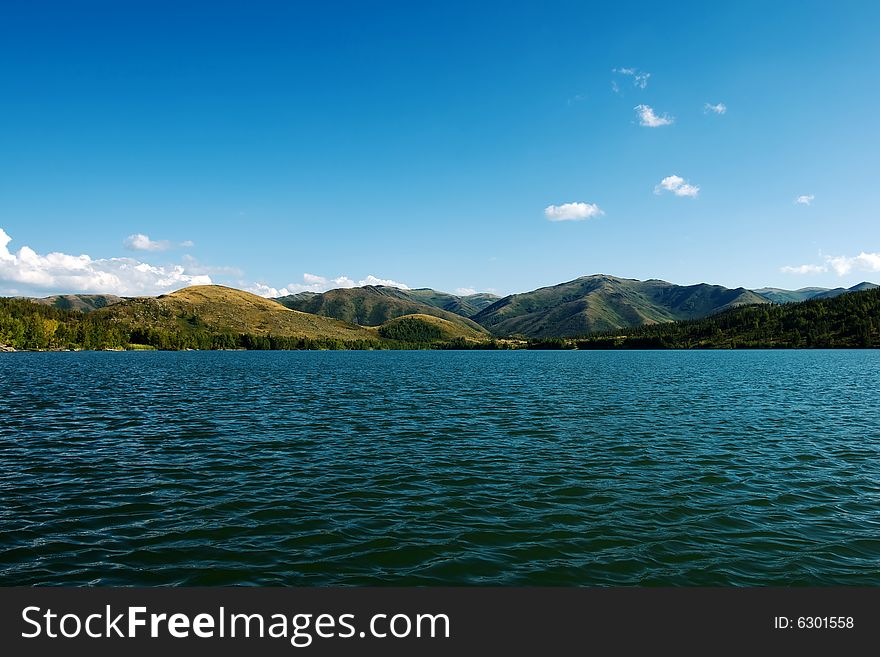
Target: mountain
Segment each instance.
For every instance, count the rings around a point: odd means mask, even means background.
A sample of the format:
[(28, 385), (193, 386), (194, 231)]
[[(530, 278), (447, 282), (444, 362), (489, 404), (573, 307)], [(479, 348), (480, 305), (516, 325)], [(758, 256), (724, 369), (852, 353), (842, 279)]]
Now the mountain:
[(438, 291), (428, 288), (417, 288), (403, 291), (406, 296), (415, 301), (466, 317), (470, 317), (499, 299), (497, 295), (486, 293), (478, 293), (461, 296)]
[(756, 289), (752, 291), (774, 303), (785, 303), (798, 302), (806, 300), (828, 291), (828, 288), (808, 287), (795, 290), (789, 290), (777, 288), (766, 287), (764, 288)]
[(730, 289), (720, 286), (704, 284), (681, 286), (658, 280), (641, 281), (604, 275), (593, 275), (526, 293), (508, 296), (483, 309), (472, 318), (497, 336), (520, 335), (532, 338), (584, 336), (590, 333), (616, 330), (620, 328), (704, 317), (736, 306), (769, 303), (767, 299), (743, 288)]
[(57, 295), (41, 298), (29, 299), (33, 302), (65, 310), (78, 310), (84, 312), (88, 312), (114, 304), (124, 300), (122, 297), (106, 294), (70, 294), (68, 295)]
[(848, 288), (836, 288), (832, 289), (813, 287), (802, 288), (797, 290), (788, 290), (770, 287), (753, 290), (753, 292), (762, 296), (775, 303), (783, 303), (798, 302), (814, 298), (832, 298), (846, 293), (862, 291), (876, 288), (878, 285), (868, 282), (863, 282)]
[(868, 290), (877, 288), (877, 285), (869, 282), (863, 282), (848, 288), (836, 288), (828, 290), (814, 296), (813, 298), (833, 298), (844, 294)]
[(266, 335), (347, 340), (376, 340), (375, 333), (359, 326), (286, 308), (276, 302), (244, 291), (221, 286), (212, 285), (187, 287), (167, 295), (127, 299), (89, 313), (96, 320), (107, 320), (124, 325), (147, 327), (154, 330), (175, 331), (192, 331), (200, 328), (211, 331), (238, 334)]
[(411, 291), (385, 286), (366, 286), (362, 287), (334, 289), (323, 293), (306, 296), (301, 295), (291, 295), (273, 300), (285, 307), (326, 317), (330, 317), (362, 326), (378, 326), (392, 319), (407, 315), (419, 314), (437, 317), (481, 333), (487, 333), (479, 324), (457, 314), (417, 300), (410, 296)]
[(861, 291), (824, 298), (815, 298), (795, 303), (739, 307), (713, 316), (697, 320), (638, 327), (622, 331), (617, 335), (593, 336), (576, 342), (575, 347), (583, 349), (633, 348), (851, 348), (880, 347), (880, 290), (876, 286)]

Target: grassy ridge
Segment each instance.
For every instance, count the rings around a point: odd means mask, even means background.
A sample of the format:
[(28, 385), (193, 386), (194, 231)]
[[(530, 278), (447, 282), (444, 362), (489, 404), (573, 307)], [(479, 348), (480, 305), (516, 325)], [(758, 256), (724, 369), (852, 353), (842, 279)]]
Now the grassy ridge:
[[(284, 297), (274, 300), (286, 307), (308, 313), (333, 318), (362, 326), (379, 326), (390, 320), (403, 316), (417, 314), (434, 316), (481, 333), (487, 333), (480, 325), (463, 316), (412, 297), (413, 291), (384, 286), (366, 286), (358, 288), (345, 288), (332, 290), (323, 293), (306, 295), (300, 294)], [(427, 296), (424, 301), (436, 299)]]
[(123, 301), (123, 298), (115, 295), (103, 294), (68, 294), (66, 295), (56, 295), (31, 300), (37, 303), (43, 304), (66, 310), (76, 310), (87, 312), (108, 306)]
[(767, 299), (743, 288), (732, 289), (706, 284), (680, 286), (657, 280), (641, 281), (601, 275), (580, 278), (561, 284), (503, 298), (475, 315), (473, 319), (490, 330), (495, 335), (519, 335), (529, 338), (576, 337), (597, 332), (618, 330), (625, 327), (676, 321), (702, 317), (741, 305), (769, 303)]
[(228, 334), (241, 334), (350, 341), (375, 340), (375, 335), (365, 328), (336, 320), (288, 309), (272, 301), (247, 292), (221, 286), (192, 286), (163, 296), (129, 299), (91, 313), (95, 318), (131, 328), (142, 327), (173, 332), (186, 332), (199, 329)]

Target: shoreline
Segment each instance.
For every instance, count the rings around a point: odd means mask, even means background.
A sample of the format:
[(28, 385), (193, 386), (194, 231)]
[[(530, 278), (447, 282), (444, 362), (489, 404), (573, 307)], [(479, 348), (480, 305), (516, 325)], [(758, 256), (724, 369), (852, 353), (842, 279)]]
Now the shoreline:
[(663, 352), (704, 352), (715, 351), (719, 352), (744, 351), (877, 351), (880, 347), (838, 346), (795, 347), (781, 346), (758, 346), (728, 347), (706, 346), (684, 347), (603, 347), (591, 348), (567, 347), (549, 348), (545, 346), (531, 347), (527, 346), (498, 348), (492, 347), (452, 348), (440, 346), (436, 347), (386, 348), (365, 349), (361, 348), (319, 349), (247, 349), (243, 348), (223, 349), (195, 349), (191, 348), (181, 349), (135, 348), (131, 349), (117, 348), (93, 349), (18, 349), (0, 344), (0, 353), (97, 353), (116, 352), (120, 353), (147, 352), (177, 353), (190, 352), (208, 353), (219, 352), (381, 352), (446, 351), (469, 352), (534, 351), (589, 352), (644, 352), (648, 351)]

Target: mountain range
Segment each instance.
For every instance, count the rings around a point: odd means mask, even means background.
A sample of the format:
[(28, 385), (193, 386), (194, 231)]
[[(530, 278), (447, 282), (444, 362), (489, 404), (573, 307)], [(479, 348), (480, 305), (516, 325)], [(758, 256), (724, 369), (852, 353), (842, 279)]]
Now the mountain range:
[(863, 282), (848, 288), (839, 287), (831, 289), (827, 288), (809, 287), (796, 290), (787, 290), (767, 287), (754, 290), (754, 292), (762, 296), (775, 303), (783, 303), (798, 302), (813, 299), (833, 298), (842, 294), (878, 288), (877, 284)]
[[(285, 307), (299, 311), (337, 319), (362, 326), (379, 326), (392, 319), (408, 315), (418, 314), (437, 317), (482, 333), (489, 333), (481, 326), (467, 316), (478, 311), (478, 307), (485, 307), (486, 295), (474, 295), (481, 297), (477, 302), (468, 297), (459, 297), (426, 289), (418, 290), (403, 290), (395, 287), (379, 286), (365, 286), (357, 288), (341, 288), (322, 293), (304, 293), (277, 298), (276, 301)], [(490, 302), (498, 297), (490, 297)]]
[(307, 292), (275, 299), (280, 303), (291, 308), (366, 326), (377, 326), (393, 318), (415, 313), (435, 316), (460, 323), (462, 318), (469, 320), (465, 326), (481, 328), (496, 337), (514, 336), (528, 338), (573, 337), (649, 324), (703, 318), (738, 306), (796, 301), (839, 294), (874, 287), (872, 283), (863, 283), (850, 289), (808, 288), (796, 291), (767, 288), (752, 290), (705, 284), (681, 286), (658, 280), (641, 281), (605, 275), (591, 275), (567, 282), (501, 298), (489, 294), (458, 296), (429, 289), (405, 290), (392, 287), (376, 286), (337, 289), (322, 293)]
[[(218, 286), (195, 286), (157, 297), (122, 298), (111, 295), (58, 295), (33, 301), (59, 309), (80, 310), (117, 324), (147, 326), (164, 331), (206, 329), (239, 334), (294, 336), (355, 341), (377, 340), (390, 335), (418, 334), (477, 340), (508, 337), (534, 339), (579, 337), (633, 327), (705, 318), (733, 308), (763, 304), (777, 304), (832, 297), (878, 287), (871, 283), (862, 283), (851, 288), (805, 288), (798, 290), (729, 288), (706, 284), (682, 286), (655, 279), (643, 281), (599, 274), (500, 298), (490, 294), (455, 295), (426, 288), (410, 289), (382, 286), (336, 289), (321, 293), (305, 292), (269, 300), (240, 290)], [(401, 318), (412, 318), (405, 322), (388, 323)]]

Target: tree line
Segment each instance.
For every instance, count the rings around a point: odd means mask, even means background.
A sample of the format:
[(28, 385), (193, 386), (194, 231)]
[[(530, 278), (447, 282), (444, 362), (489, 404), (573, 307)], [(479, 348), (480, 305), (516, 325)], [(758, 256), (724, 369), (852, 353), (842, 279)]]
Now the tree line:
[(735, 308), (706, 318), (672, 323), (650, 325), (586, 337), (573, 341), (575, 347), (581, 349), (663, 349), (726, 348), (880, 348), (880, 288), (872, 290), (843, 294), (834, 298), (816, 299), (779, 305), (754, 305)]

